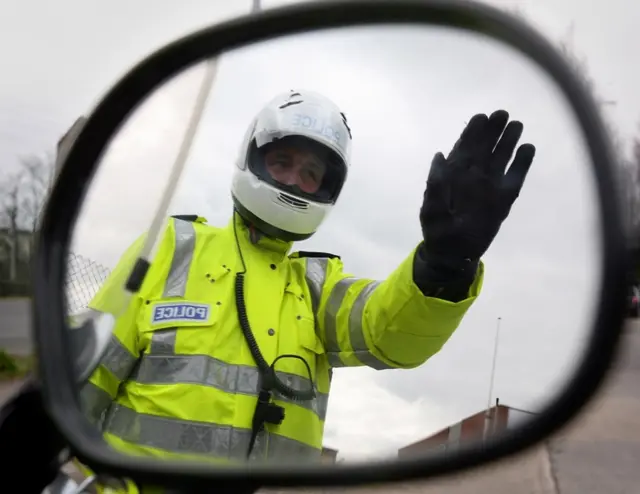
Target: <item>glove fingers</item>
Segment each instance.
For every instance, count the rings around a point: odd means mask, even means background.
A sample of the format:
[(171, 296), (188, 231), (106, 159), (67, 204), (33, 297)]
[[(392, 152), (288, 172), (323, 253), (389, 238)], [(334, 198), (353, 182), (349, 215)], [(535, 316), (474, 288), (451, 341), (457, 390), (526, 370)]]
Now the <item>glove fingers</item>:
[(422, 210), (427, 207), (431, 215), (439, 215), (444, 213), (449, 210), (451, 198), (446, 175), (448, 163), (443, 154), (439, 152), (434, 155), (431, 166), (424, 195)]
[(484, 162), (488, 164), (490, 161), (490, 157), (509, 121), (509, 113), (504, 110), (498, 110), (491, 114), (485, 126), (484, 132), (482, 136), (482, 140), (478, 143), (480, 152), (483, 158), (486, 157)]
[(518, 148), (513, 162), (506, 173), (503, 180), (503, 190), (511, 195), (514, 200), (518, 196), (523, 185), (535, 155), (536, 149), (534, 145), (530, 144), (523, 144)]
[(443, 176), (444, 169), (447, 165), (447, 161), (442, 153), (438, 152), (433, 157), (427, 180), (427, 184), (438, 180)]
[(502, 176), (504, 173), (522, 134), (523, 130), (523, 124), (518, 121), (512, 121), (507, 125), (501, 138), (495, 147), (492, 159), (490, 160), (491, 172), (492, 176)]
[(474, 152), (477, 147), (477, 143), (482, 142), (483, 135), (488, 118), (485, 114), (476, 114), (471, 119), (463, 131), (460, 137), (450, 152), (449, 157), (450, 158), (456, 153), (462, 152), (464, 154)]

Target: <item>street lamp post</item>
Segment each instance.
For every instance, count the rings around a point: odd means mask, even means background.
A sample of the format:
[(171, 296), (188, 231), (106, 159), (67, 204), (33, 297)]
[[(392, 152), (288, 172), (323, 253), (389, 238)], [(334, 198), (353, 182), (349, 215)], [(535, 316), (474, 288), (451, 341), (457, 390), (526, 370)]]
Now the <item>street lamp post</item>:
[(492, 362), (492, 367), (490, 377), (488, 400), (487, 407), (485, 415), (485, 419), (483, 435), (484, 439), (487, 437), (489, 429), (489, 423), (491, 419), (492, 398), (494, 385), (497, 355), (501, 321), (501, 317), (497, 317), (496, 328), (494, 342), (494, 348)]

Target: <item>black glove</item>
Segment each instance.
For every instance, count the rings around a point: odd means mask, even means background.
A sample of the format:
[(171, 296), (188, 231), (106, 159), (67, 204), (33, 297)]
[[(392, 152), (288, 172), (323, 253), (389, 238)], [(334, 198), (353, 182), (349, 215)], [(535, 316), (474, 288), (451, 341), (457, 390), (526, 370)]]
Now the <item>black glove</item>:
[(519, 146), (511, 167), (507, 168), (523, 130), (523, 124), (517, 121), (509, 122), (509, 114), (503, 110), (498, 110), (489, 117), (483, 114), (474, 115), (446, 159), (442, 153), (437, 153), (433, 159), (422, 206), (420, 212), (420, 219), (424, 241), (418, 250), (414, 264), (414, 280), (424, 293), (451, 300), (464, 298), (474, 278), (479, 261), (491, 244), (519, 194), (535, 154), (535, 147), (529, 143)]

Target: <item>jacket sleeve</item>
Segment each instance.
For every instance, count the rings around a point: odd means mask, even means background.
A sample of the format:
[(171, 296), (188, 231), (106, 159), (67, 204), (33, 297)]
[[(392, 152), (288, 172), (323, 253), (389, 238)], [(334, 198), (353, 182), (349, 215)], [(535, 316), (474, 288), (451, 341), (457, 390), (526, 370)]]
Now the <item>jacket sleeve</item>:
[[(480, 263), (466, 297), (457, 303), (424, 295), (413, 280), (414, 250), (384, 282), (357, 278), (343, 272), (343, 263), (339, 258), (323, 259), (325, 270), (317, 311), (317, 320), (327, 356), (332, 367), (359, 366), (366, 365), (376, 369), (403, 368), (413, 368), (422, 364), (438, 352), (458, 327), (462, 319), (479, 294), (482, 286), (484, 265)], [(316, 281), (320, 270), (316, 269)]]
[(142, 247), (146, 234), (143, 234), (127, 249), (88, 305), (88, 309), (92, 311), (113, 314), (116, 320), (111, 339), (98, 367), (81, 390), (80, 395), (83, 409), (93, 423), (99, 424), (110, 404), (117, 394), (121, 382), (129, 376), (139, 357), (136, 321), (141, 304), (139, 297), (134, 296), (127, 302), (124, 286)]

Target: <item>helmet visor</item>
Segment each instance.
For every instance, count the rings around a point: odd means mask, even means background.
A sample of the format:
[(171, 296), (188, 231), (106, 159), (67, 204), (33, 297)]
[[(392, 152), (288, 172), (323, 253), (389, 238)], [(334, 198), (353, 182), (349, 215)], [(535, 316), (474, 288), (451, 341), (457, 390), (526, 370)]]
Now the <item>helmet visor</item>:
[(323, 144), (303, 136), (287, 136), (259, 147), (253, 141), (249, 155), (249, 168), (255, 175), (285, 192), (301, 198), (323, 203), (335, 203), (346, 178), (346, 165), (336, 152)]

